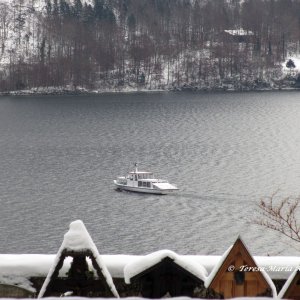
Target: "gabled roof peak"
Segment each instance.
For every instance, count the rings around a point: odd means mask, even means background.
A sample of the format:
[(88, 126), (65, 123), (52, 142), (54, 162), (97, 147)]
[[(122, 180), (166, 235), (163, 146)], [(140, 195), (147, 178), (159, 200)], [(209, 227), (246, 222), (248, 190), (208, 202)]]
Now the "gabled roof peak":
[(46, 294), (51, 281), (58, 277), (59, 271), (63, 265), (63, 262), (67, 256), (71, 256), (75, 257), (75, 254), (79, 253), (87, 256), (91, 256), (92, 261), (93, 265), (97, 272), (99, 277), (103, 279), (107, 287), (111, 292), (112, 296), (119, 297), (118, 293), (113, 282), (111, 275), (108, 270), (102, 258), (99, 253), (97, 248), (89, 234), (84, 224), (81, 220), (76, 220), (70, 224), (68, 232), (64, 235), (64, 239), (51, 268), (47, 276), (39, 293), (38, 298), (42, 297)]
[(207, 276), (207, 271), (203, 266), (188, 258), (181, 256), (170, 250), (160, 250), (153, 253), (149, 254), (126, 265), (124, 269), (124, 275), (126, 283), (130, 283), (131, 279), (137, 275), (152, 267), (167, 258), (170, 258), (173, 262), (192, 274), (204, 282)]
[[(250, 264), (257, 266), (257, 264), (251, 254), (243, 240), (240, 235), (238, 235), (233, 245), (228, 248), (213, 269), (205, 282), (205, 287), (207, 288), (213, 286), (215, 280), (220, 272), (224, 272), (224, 270), (228, 270), (229, 272), (238, 271), (234, 265), (229, 265), (232, 263), (231, 260), (234, 257), (230, 257), (237, 251), (237, 253), (241, 252), (242, 255), (245, 260), (247, 259)], [(277, 294), (275, 286), (268, 274), (262, 268), (259, 270), (265, 281), (271, 289), (273, 297), (276, 297)], [(232, 267), (232, 269), (228, 269), (228, 267)]]

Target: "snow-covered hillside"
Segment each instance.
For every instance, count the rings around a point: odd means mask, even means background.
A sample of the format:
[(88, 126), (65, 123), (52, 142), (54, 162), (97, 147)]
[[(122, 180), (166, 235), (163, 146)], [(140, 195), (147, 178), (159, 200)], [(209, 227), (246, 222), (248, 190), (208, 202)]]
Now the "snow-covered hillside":
[[(238, 1), (228, 0), (224, 1), (176, 0), (169, 1), (165, 0), (148, 1), (144, 0), (62, 0), (0, 0), (0, 91), (6, 91), (44, 87), (61, 90), (65, 88), (78, 90), (97, 91), (148, 89), (235, 89), (280, 88), (300, 86), (298, 59), (300, 44), (298, 28), (292, 25), (299, 20), (296, 13), (300, 8), (300, 2), (296, 1), (287, 6), (283, 0), (258, 0), (255, 5), (250, 0)], [(295, 67), (287, 68), (287, 61), (294, 58)], [(277, 17), (276, 23), (270, 13)], [(281, 13), (284, 7), (285, 14)], [(269, 10), (271, 3), (273, 8)]]

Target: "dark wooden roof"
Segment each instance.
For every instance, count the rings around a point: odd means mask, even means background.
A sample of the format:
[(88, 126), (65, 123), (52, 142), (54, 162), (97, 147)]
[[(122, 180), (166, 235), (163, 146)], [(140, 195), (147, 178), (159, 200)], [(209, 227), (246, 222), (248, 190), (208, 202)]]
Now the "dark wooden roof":
[(160, 298), (166, 296), (176, 297), (181, 296), (187, 296), (192, 297), (194, 294), (194, 289), (197, 287), (204, 287), (204, 282), (199, 278), (182, 267), (175, 263), (173, 259), (169, 257), (164, 257), (161, 261), (145, 270), (131, 278), (132, 283), (140, 282), (140, 292), (143, 297), (152, 298)]

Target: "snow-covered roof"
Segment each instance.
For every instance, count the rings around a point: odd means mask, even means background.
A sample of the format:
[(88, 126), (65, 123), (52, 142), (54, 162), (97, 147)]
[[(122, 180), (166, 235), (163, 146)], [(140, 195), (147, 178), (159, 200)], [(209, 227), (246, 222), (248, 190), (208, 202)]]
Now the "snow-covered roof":
[[(214, 267), (212, 271), (207, 278), (204, 285), (207, 289), (209, 287), (215, 277), (227, 258), (232, 250), (234, 245), (233, 245), (228, 248), (220, 259), (219, 261)], [(272, 280), (265, 270), (264, 268), (260, 267), (259, 270), (262, 275), (268, 284), (272, 291), (273, 298), (277, 297), (277, 291), (275, 286)], [(235, 243), (239, 240), (240, 240), (247, 252), (250, 254), (250, 252), (247, 248), (246, 244), (245, 244), (240, 236), (238, 236)], [(256, 265), (259, 266), (255, 260), (255, 258), (251, 256), (253, 259)]]
[(168, 258), (172, 259), (175, 263), (189, 272), (201, 280), (205, 281), (207, 274), (206, 269), (200, 264), (186, 257), (178, 255), (174, 252), (169, 250), (162, 250), (155, 252), (140, 258), (130, 263), (125, 266), (124, 271), (125, 283), (129, 284), (132, 278), (137, 275), (155, 265), (162, 261), (163, 259)]
[(298, 267), (297, 269), (296, 267), (295, 269), (289, 277), (280, 291), (278, 295), (279, 300), (280, 299), (284, 298), (287, 291), (295, 277), (299, 271)]
[[(53, 263), (54, 255), (46, 255), (30, 254), (32, 255), (24, 254), (16, 255), (0, 254), (0, 284), (14, 285), (25, 289), (33, 292), (37, 292), (30, 281), (30, 277), (45, 277), (49, 271), (50, 267)], [(67, 270), (63, 269), (65, 275)]]
[(227, 30), (223, 30), (227, 33), (231, 35), (238, 36), (245, 36), (254, 35), (254, 33), (253, 32), (249, 30), (245, 30), (241, 28), (239, 29)]
[[(32, 290), (27, 286), (31, 285), (29, 279), (32, 277), (46, 277), (55, 261), (56, 255), (50, 254), (0, 254), (0, 284), (11, 284), (19, 286), (29, 290)], [(100, 255), (110, 273), (113, 278), (124, 278), (124, 272), (123, 272), (125, 265), (140, 258), (142, 256), (130, 255)], [(62, 267), (59, 273), (59, 277), (66, 277), (71, 265), (72, 258), (67, 258)], [(13, 283), (11, 278), (19, 278), (18, 281), (22, 278), (23, 284), (17, 283)], [(88, 260), (89, 267), (92, 268), (91, 260)]]
[(232, 248), (232, 246), (231, 246), (224, 252), (223, 256), (220, 257), (219, 261), (215, 265), (212, 271), (211, 271), (204, 284), (207, 289), (210, 285), (212, 281), (215, 277), (221, 267), (225, 261)]
[(97, 263), (101, 269), (102, 274), (104, 277), (111, 291), (115, 297), (119, 297), (118, 293), (113, 282), (111, 275), (108, 270), (96, 247), (87, 230), (85, 226), (81, 220), (78, 220), (71, 223), (68, 232), (64, 235), (64, 239), (62, 244), (56, 256), (44, 283), (37, 298), (42, 298), (44, 294), (54, 272), (56, 267), (60, 260), (63, 254), (63, 251), (83, 252), (87, 250), (91, 251)]
[(283, 256), (255, 256), (253, 257), (255, 261), (260, 268), (265, 270), (273, 280), (280, 279), (287, 279), (294, 270), (297, 269), (300, 264), (300, 257), (290, 256), (291, 257)]
[(159, 182), (157, 183), (152, 184), (159, 189), (162, 190), (171, 190), (176, 189), (178, 188), (173, 185), (167, 182)]

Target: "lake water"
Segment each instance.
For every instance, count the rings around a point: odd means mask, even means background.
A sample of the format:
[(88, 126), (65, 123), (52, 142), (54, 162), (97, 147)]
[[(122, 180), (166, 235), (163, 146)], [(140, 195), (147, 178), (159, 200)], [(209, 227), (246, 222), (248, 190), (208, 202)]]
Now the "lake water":
[[(182, 254), (222, 254), (240, 233), (253, 255), (293, 255), (299, 252), (289, 240), (276, 233), (253, 224), (258, 215), (257, 206), (261, 197), (269, 196), (277, 190), (280, 195), (300, 195), (300, 94), (296, 92), (263, 92), (258, 93), (167, 93), (105, 94), (97, 96), (58, 96), (0, 97), (0, 253), (56, 253), (70, 222), (79, 219), (83, 220), (100, 252), (104, 254), (144, 254), (161, 249), (170, 249)], [(126, 174), (132, 168), (135, 161), (140, 162), (140, 169), (150, 170), (180, 187), (179, 193), (165, 196), (139, 194), (115, 191), (112, 181), (117, 176)]]

